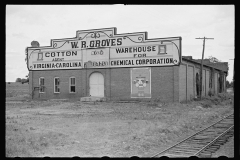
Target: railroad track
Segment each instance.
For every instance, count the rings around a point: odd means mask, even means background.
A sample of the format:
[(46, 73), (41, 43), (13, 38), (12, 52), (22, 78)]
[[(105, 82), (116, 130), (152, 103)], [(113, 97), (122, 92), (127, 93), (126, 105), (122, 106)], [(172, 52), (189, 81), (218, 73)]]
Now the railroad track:
[(232, 114), (227, 116), (213, 124), (192, 135), (172, 146), (160, 152), (151, 157), (160, 157), (164, 156), (171, 157), (188, 157), (192, 156), (203, 157), (211, 157), (212, 153), (219, 149), (221, 145), (227, 142), (228, 138), (233, 136), (234, 134), (234, 114)]

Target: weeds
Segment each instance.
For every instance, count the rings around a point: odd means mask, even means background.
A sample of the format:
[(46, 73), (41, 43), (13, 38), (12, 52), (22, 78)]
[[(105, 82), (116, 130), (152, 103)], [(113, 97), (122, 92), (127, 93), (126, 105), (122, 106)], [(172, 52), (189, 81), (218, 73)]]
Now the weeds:
[[(198, 129), (211, 123), (215, 120), (217, 115), (221, 116), (223, 111), (229, 109), (222, 107), (216, 108), (211, 106), (217, 104), (230, 103), (229, 98), (233, 100), (233, 97), (223, 94), (206, 97), (202, 97), (202, 101), (193, 101), (186, 103), (171, 103), (161, 102), (160, 99), (142, 103), (134, 103), (120, 104), (114, 103), (106, 104), (106, 108), (102, 107), (101, 112), (108, 110), (111, 106), (112, 114), (105, 114), (104, 117), (99, 112), (99, 106), (104, 106), (100, 103), (96, 103), (96, 105), (86, 105), (83, 103), (68, 103), (56, 101), (33, 101), (25, 103), (22, 105), (44, 107), (51, 106), (59, 111), (59, 107), (53, 107), (61, 104), (60, 108), (65, 110), (70, 109), (78, 109), (78, 112), (85, 115), (82, 120), (80, 116), (76, 123), (80, 123), (76, 130), (71, 130), (73, 122), (77, 120), (71, 115), (66, 113), (67, 117), (64, 115), (58, 119), (53, 118), (45, 119), (46, 116), (42, 117), (40, 115), (33, 119), (34, 115), (42, 112), (37, 110), (32, 113), (27, 112), (26, 120), (33, 122), (35, 121), (40, 125), (38, 130), (35, 130), (35, 126), (29, 125), (32, 123), (27, 123), (25, 129), (22, 125), (18, 128), (18, 132), (13, 129), (23, 121), (15, 119), (13, 115), (7, 113), (6, 118), (10, 124), (7, 123), (6, 142), (6, 152), (8, 157), (15, 156), (22, 156), (41, 155), (52, 152), (64, 152), (66, 144), (79, 144), (77, 145), (72, 145), (72, 152), (78, 153), (79, 149), (79, 145), (85, 146), (94, 152), (95, 147), (91, 148), (93, 146), (102, 145), (103, 142), (109, 142), (105, 147), (110, 147), (109, 150), (120, 154), (121, 148), (127, 150), (126, 154), (139, 153), (135, 150), (141, 151), (138, 155), (150, 153), (152, 147), (162, 147), (179, 140), (193, 133)], [(57, 122), (58, 128), (64, 130), (64, 135), (56, 132), (48, 132), (44, 133), (44, 129), (54, 125), (53, 130)], [(87, 126), (89, 130), (79, 127), (87, 120), (91, 121), (91, 125)], [(211, 109), (205, 109), (195, 110), (196, 105), (202, 103), (201, 107)], [(82, 139), (81, 142), (73, 140), (72, 137), (78, 137)], [(41, 119), (49, 123), (47, 126), (42, 126), (47, 123), (39, 123)], [(128, 142), (121, 145), (117, 145), (123, 141)], [(94, 135), (94, 141), (88, 141)], [(87, 133), (82, 135), (79, 133)], [(101, 136), (95, 136), (96, 135), (103, 135)], [(94, 119), (92, 118), (94, 114)], [(70, 155), (66, 153), (65, 155)]]
[(158, 107), (158, 103), (154, 102), (150, 102), (149, 101), (148, 106), (154, 107)]
[(211, 96), (209, 97), (214, 96), (214, 92), (210, 89), (208, 92), (208, 96)]
[(214, 105), (225, 105), (232, 104), (233, 100), (233, 95), (231, 95), (227, 93), (220, 93), (216, 95), (210, 94), (211, 96), (202, 97), (202, 100), (198, 99), (200, 98), (194, 99), (195, 101), (199, 101), (203, 108), (210, 108)]
[(202, 107), (205, 108), (211, 108), (212, 107), (211, 103), (208, 102), (210, 101), (206, 101), (202, 103)]

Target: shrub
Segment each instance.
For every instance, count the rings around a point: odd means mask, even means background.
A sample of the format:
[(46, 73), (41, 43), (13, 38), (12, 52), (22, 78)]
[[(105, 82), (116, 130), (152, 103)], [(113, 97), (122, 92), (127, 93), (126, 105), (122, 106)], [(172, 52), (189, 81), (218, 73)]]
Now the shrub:
[(209, 97), (214, 96), (214, 92), (211, 90), (208, 91), (208, 96), (211, 96)]
[(17, 78), (15, 82), (21, 82), (21, 78)]
[(214, 96), (212, 100), (213, 104), (214, 102), (216, 106), (218, 104), (222, 101), (221, 100), (218, 96)]
[(232, 97), (228, 94), (224, 93), (219, 93), (218, 96), (222, 101), (227, 100)]
[(210, 100), (207, 100), (201, 103), (203, 108), (211, 108), (212, 106), (212, 104)]
[(194, 101), (200, 101), (200, 98), (198, 97), (193, 98)]

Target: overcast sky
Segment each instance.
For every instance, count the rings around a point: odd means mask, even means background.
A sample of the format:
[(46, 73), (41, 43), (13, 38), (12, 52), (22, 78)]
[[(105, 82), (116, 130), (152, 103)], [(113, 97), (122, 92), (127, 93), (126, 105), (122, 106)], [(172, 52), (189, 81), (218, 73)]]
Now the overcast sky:
[(204, 37), (214, 38), (214, 40), (206, 40), (205, 51), (204, 58), (211, 56), (215, 57), (221, 61), (229, 63), (229, 73), (227, 80), (232, 82), (233, 76), (233, 60), (235, 56), (234, 49), (235, 15), (235, 9), (234, 5), (130, 5), (43, 5), (6, 5), (6, 75), (5, 82), (13, 82), (18, 78), (24, 78), (28, 73), (27, 66), (25, 60), (25, 48), (31, 46), (31, 42), (35, 40), (39, 42), (41, 46), (50, 46), (50, 39), (72, 38), (76, 36), (76, 30), (82, 30), (117, 27), (117, 34), (136, 32), (148, 32), (148, 39), (157, 38), (182, 36), (182, 56), (193, 56), (194, 59), (201, 59), (203, 46), (203, 41), (194, 38)]

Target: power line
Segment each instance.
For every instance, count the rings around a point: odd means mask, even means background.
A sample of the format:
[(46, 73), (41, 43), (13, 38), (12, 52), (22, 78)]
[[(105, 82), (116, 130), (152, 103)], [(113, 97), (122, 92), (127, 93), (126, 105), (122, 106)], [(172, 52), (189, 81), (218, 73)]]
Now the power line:
[(205, 45), (205, 40), (208, 39), (215, 39), (213, 38), (208, 38), (205, 37), (201, 38), (194, 38), (197, 39), (203, 39), (203, 49), (202, 54), (201, 67), (200, 80), (200, 89), (199, 87), (200, 91), (199, 89), (200, 93), (200, 99), (202, 99), (202, 76), (203, 62), (204, 55)]

